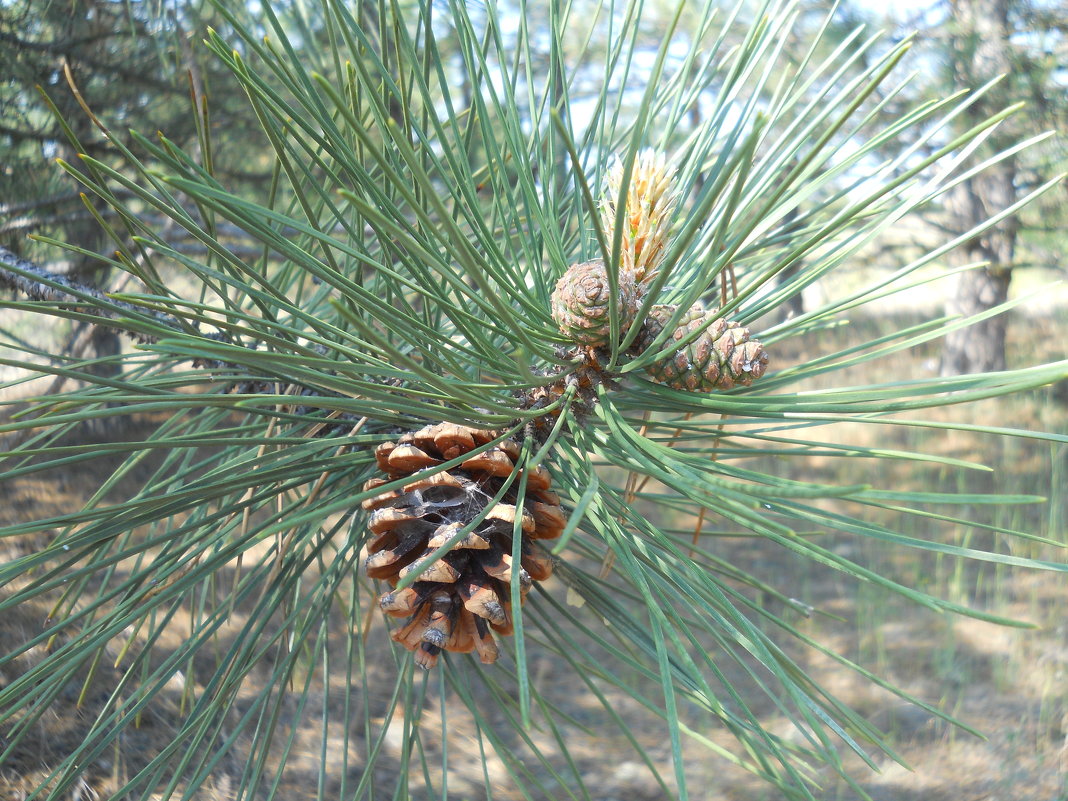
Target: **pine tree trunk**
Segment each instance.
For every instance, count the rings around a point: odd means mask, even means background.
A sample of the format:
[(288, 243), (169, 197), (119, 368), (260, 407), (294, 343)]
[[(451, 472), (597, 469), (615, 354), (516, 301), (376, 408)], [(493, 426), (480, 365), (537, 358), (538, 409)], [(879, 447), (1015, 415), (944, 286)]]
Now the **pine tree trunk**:
[[(779, 321), (784, 321), (798, 317), (804, 314), (804, 301), (802, 292), (798, 291), (784, 299), (779, 309)], [(780, 286), (789, 283), (802, 269), (803, 261), (799, 259), (778, 273), (776, 277), (776, 284)], [(787, 229), (792, 228), (798, 216), (799, 212), (797, 208), (793, 208), (783, 217), (783, 227)]]
[[(89, 68), (79, 69), (79, 65), (107, 61), (106, 49), (114, 39), (110, 34), (116, 19), (99, 0), (87, 0), (77, 4), (78, 14), (73, 14), (63, 35), (69, 51), (64, 63), (68, 64), (79, 91), (88, 91), (97, 75)], [(117, 355), (122, 347), (118, 333), (111, 329), (89, 324), (87, 330), (84, 324), (74, 326), (70, 340), (63, 346), (63, 351), (77, 358), (100, 359)], [(73, 90), (64, 85), (53, 97), (63, 117), (81, 143), (91, 142), (100, 132), (78, 103)], [(72, 254), (66, 264), (65, 277), (77, 283), (96, 288), (108, 285), (109, 269), (93, 256)], [(105, 253), (109, 248), (108, 238), (93, 217), (83, 217), (65, 224), (65, 237), (91, 253)], [(117, 423), (124, 418), (102, 417), (84, 423), (83, 432), (89, 436), (106, 439), (116, 432)], [(85, 168), (77, 150), (65, 139), (56, 144), (56, 156), (83, 173)], [(88, 366), (85, 371), (95, 376), (116, 377), (121, 370), (116, 362), (102, 362)], [(98, 200), (93, 203), (101, 214), (105, 212), (105, 204)], [(94, 99), (90, 93), (88, 101), (92, 107)]]
[[(1006, 317), (1002, 314), (948, 334), (944, 342), (940, 372), (944, 377), (968, 373), (1005, 370), (1005, 364)], [(1011, 274), (1006, 270), (995, 272), (989, 269), (980, 269), (963, 274), (958, 280), (953, 296), (947, 299), (946, 313), (964, 316), (982, 312), (1004, 301), (1007, 297)]]
[[(953, 46), (957, 85), (976, 87), (1011, 69), (1010, 47), (1009, 0), (951, 0), (950, 6), (956, 30)], [(971, 240), (956, 251), (960, 263), (987, 262), (986, 267), (969, 271), (960, 276), (946, 305), (947, 314), (973, 316), (1006, 301), (1010, 284), (1017, 231), (1016, 220), (1006, 220)], [(967, 231), (1016, 201), (1016, 163), (1008, 158), (960, 185), (946, 202), (952, 223), (960, 232)], [(946, 336), (940, 372), (943, 376), (1005, 369), (1005, 315), (998, 315)], [(970, 127), (1006, 105), (1009, 99), (988, 91), (967, 113), (965, 123)]]

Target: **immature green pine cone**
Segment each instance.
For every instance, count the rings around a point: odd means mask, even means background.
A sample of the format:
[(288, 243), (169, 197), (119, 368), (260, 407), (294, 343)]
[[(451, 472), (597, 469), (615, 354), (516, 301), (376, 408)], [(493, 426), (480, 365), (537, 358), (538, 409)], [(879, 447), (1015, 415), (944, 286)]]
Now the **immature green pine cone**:
[[(717, 318), (719, 309), (707, 310), (695, 305), (682, 317), (669, 339), (656, 348), (661, 352), (673, 341), (679, 342), (696, 329), (704, 329), (697, 338), (647, 367), (647, 373), (656, 381), (680, 390), (699, 392), (730, 389), (738, 385), (748, 386), (766, 372), (769, 357), (761, 343), (751, 337), (749, 329), (733, 321)], [(636, 341), (635, 350), (640, 353), (650, 348), (678, 307), (673, 305), (653, 305)]]
[[(562, 332), (577, 344), (595, 347), (607, 346), (610, 338), (609, 313), (611, 301), (608, 278), (603, 260), (598, 259), (572, 265), (559, 280), (552, 295), (552, 315)], [(620, 270), (615, 301), (621, 334), (631, 325), (636, 315), (640, 299), (637, 285), (632, 274)]]

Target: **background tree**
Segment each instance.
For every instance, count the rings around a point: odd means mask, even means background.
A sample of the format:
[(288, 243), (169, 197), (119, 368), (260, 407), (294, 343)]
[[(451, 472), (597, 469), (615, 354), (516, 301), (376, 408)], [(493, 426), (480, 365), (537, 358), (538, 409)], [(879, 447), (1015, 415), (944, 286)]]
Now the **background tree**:
[[(841, 20), (871, 21), (894, 26), (897, 38), (912, 36), (917, 59), (927, 65), (920, 80), (910, 83), (907, 102), (951, 92), (970, 92), (971, 102), (951, 124), (951, 135), (971, 128), (979, 120), (1015, 104), (1022, 104), (1020, 111), (1004, 121), (970, 156), (976, 164), (1018, 143), (1068, 128), (1068, 106), (1063, 89), (1068, 20), (1063, 4), (1041, 0), (937, 0), (912, 9), (884, 11), (856, 2), (846, 5)], [(946, 314), (973, 319), (972, 324), (947, 332), (939, 369), (946, 375), (1005, 369), (1006, 311), (1013, 271), (1022, 266), (1064, 270), (1059, 254), (1065, 250), (1065, 185), (1051, 194), (1009, 216), (982, 236), (965, 241), (949, 261), (956, 269), (976, 265), (957, 274), (945, 305)], [(962, 182), (941, 203), (919, 213), (938, 232), (959, 236), (999, 211), (1016, 206), (1019, 198), (1065, 171), (1068, 159), (1062, 136), (1042, 140)], [(885, 119), (891, 119), (901, 110), (897, 102), (887, 104)], [(904, 143), (890, 142), (888, 154)], [(838, 36), (846, 35), (839, 23)]]
[[(102, 200), (81, 194), (77, 179), (53, 167), (57, 158), (81, 171), (80, 152), (98, 158), (109, 149), (85, 108), (107, 116), (108, 136), (127, 141), (127, 129), (159, 130), (180, 147), (199, 147), (205, 123), (214, 127), (213, 147), (224, 177), (261, 192), (269, 180), (268, 161), (256, 158), (254, 115), (238, 99), (232, 82), (198, 43), (205, 26), (225, 27), (225, 23), (209, 3), (191, 0), (168, 4), (114, 0), (73, 0), (51, 3), (16, 0), (0, 7), (0, 62), (6, 79), (0, 87), (0, 104), (4, 121), (0, 128), (0, 160), (5, 166), (0, 176), (0, 244), (16, 254), (42, 263), (51, 271), (92, 287), (107, 283), (110, 270), (101, 258), (112, 245), (100, 218), (113, 228), (118, 224), (113, 212)], [(111, 370), (107, 357), (119, 353), (119, 343), (114, 330), (77, 324), (68, 341), (55, 343), (61, 352), (74, 356), (89, 355), (102, 359), (97, 369)], [(80, 250), (66, 252), (60, 261), (54, 249), (36, 242), (77, 241)], [(193, 106), (205, 103), (210, 95), (210, 117), (192, 113)], [(230, 149), (240, 149), (244, 157), (240, 162), (230, 157)]]
[[(948, 4), (948, 54), (955, 86), (981, 87), (996, 79), (1003, 79), (969, 107), (962, 124), (966, 125), (1015, 100), (1024, 100), (1030, 107), (1016, 124), (992, 135), (991, 150), (1003, 149), (1027, 127), (1037, 128), (1052, 117), (1062, 123), (1068, 120), (1068, 104), (1060, 102), (1048, 63), (1053, 54), (1035, 50), (1027, 40), (1036, 35), (1040, 47), (1049, 40), (1036, 27), (1047, 21), (1033, 15), (1031, 2), (954, 0)], [(985, 266), (959, 274), (953, 296), (947, 300), (946, 313), (968, 317), (984, 315), (1007, 301), (1012, 272), (1018, 262), (1017, 245), (1020, 221), (1012, 216), (982, 236), (968, 241), (959, 252), (959, 258), (971, 262), (982, 262)], [(948, 205), (950, 223), (956, 231), (970, 230), (976, 220), (989, 217), (997, 210), (1011, 207), (1025, 187), (1049, 174), (1048, 165), (1034, 164), (1022, 169), (1016, 158), (1010, 158), (961, 184)], [(947, 335), (940, 371), (947, 375), (1005, 369), (1005, 314), (998, 314)]]

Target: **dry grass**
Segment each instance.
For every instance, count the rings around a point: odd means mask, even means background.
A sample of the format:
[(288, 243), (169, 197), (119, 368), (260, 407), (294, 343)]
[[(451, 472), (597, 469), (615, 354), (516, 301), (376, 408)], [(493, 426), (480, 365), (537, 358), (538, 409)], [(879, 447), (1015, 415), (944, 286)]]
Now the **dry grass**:
[[(825, 686), (887, 732), (912, 771), (884, 758), (874, 774), (857, 760), (849, 766), (867, 792), (884, 801), (1063, 801), (1068, 798), (1068, 622), (1063, 612), (1068, 593), (1063, 575), (1013, 570), (907, 552), (839, 535), (831, 546), (912, 586), (1035, 624), (1033, 629), (1007, 629), (968, 619), (932, 615), (871, 587), (852, 583), (757, 540), (718, 538), (714, 547), (788, 593), (840, 618), (798, 616), (793, 622), (831, 648), (988, 734), (986, 741), (962, 732), (878, 689), (821, 653), (790, 646), (791, 655)], [(834, 441), (935, 452), (995, 466), (994, 474), (920, 467), (908, 462), (872, 465), (820, 456), (774, 462), (777, 469), (798, 477), (831, 483), (866, 481), (891, 489), (922, 484), (932, 489), (1050, 494), (1050, 505), (961, 510), (961, 514), (1067, 541), (1068, 497), (1063, 488), (1068, 471), (1068, 449), (1024, 440), (993, 440), (964, 433), (852, 424), (829, 426), (818, 435)], [(593, 739), (576, 727), (563, 728), (573, 758), (597, 801), (660, 799), (665, 796), (618, 732), (604, 728), (604, 713), (562, 662), (535, 648), (530, 668), (539, 688), (580, 723), (606, 734)], [(20, 799), (83, 734), (118, 673), (105, 667), (97, 671), (82, 702), (80, 682), (72, 682), (15, 757), (0, 767), (0, 799)], [(206, 655), (203, 664), (194, 664), (122, 740), (122, 748), (90, 765), (80, 798), (108, 797), (149, 755), (169, 741), (184, 693), (201, 687), (215, 666)], [(345, 682), (344, 652), (339, 644), (330, 677), (316, 676), (308, 708), (282, 723), (296, 728), (296, 743), (279, 798), (313, 798), (319, 772), (321, 707), (365, 700)], [(480, 759), (474, 721), (455, 703), (445, 732), (450, 756), (449, 798), (485, 798), (487, 776), (494, 799), (522, 799), (499, 758)], [(107, 466), (99, 463), (46, 484), (31, 476), (5, 485), (0, 523), (66, 511), (97, 486)], [(983, 421), (1050, 431), (1068, 431), (1068, 408), (1047, 388), (1025, 396), (933, 412), (932, 419)], [(692, 798), (734, 801), (777, 798), (766, 786), (688, 743)], [(1010, 359), (1019, 364), (1063, 357), (1063, 322), (1052, 317), (1013, 320)], [(610, 700), (666, 777), (672, 775), (670, 751), (662, 725), (626, 693), (612, 690)], [(911, 534), (1064, 560), (1052, 547), (997, 540), (982, 531), (914, 519)], [(348, 777), (343, 777), (341, 732), (326, 746), (327, 798), (356, 785), (368, 747), (361, 724), (350, 727)], [(858, 384), (917, 375), (935, 355), (934, 345), (871, 365), (843, 379)], [(0, 620), (0, 649), (6, 652), (38, 630), (48, 610), (24, 607)], [(231, 800), (248, 745), (245, 741), (221, 764), (198, 798)], [(394, 667), (383, 659), (369, 676), (372, 739), (383, 727)], [(391, 789), (401, 747), (399, 725), (387, 737), (377, 783)], [(431, 677), (421, 725), (425, 732), (441, 731), (436, 677)], [(905, 321), (887, 317), (860, 321), (842, 336), (865, 336)], [(530, 731), (533, 741), (561, 767), (564, 763), (548, 726)], [(770, 702), (753, 699), (768, 728), (789, 736), (788, 726)], [(5, 559), (33, 549), (47, 533), (0, 542)], [(827, 773), (821, 797), (829, 801), (855, 798), (853, 791)], [(37, 648), (0, 672), (1, 683), (48, 654)], [(686, 709), (685, 722), (714, 739), (724, 739), (711, 722)], [(260, 687), (252, 681), (234, 704), (239, 715)], [(798, 345), (798, 354), (835, 346), (823, 338)], [(384, 644), (382, 623), (376, 619), (368, 644), (371, 649)], [(178, 619), (171, 641), (158, 644), (163, 652), (184, 634)], [(223, 639), (242, 625), (242, 611), (237, 610)], [(635, 684), (655, 698), (658, 689), (635, 678)], [(549, 581), (546, 591), (563, 596), (563, 585)], [(432, 765), (441, 753), (427, 753)]]

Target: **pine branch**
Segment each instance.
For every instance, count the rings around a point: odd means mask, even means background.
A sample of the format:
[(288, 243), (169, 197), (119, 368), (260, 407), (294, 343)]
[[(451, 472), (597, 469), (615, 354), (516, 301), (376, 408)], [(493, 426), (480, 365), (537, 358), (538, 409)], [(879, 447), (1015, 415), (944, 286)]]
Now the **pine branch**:
[[(0, 286), (20, 292), (34, 300), (56, 302), (101, 316), (99, 320), (88, 320), (89, 324), (114, 330), (131, 338), (141, 344), (153, 344), (160, 340), (155, 335), (132, 331), (120, 325), (112, 325), (106, 320), (118, 320), (123, 312), (150, 316), (157, 323), (180, 334), (189, 334), (189, 326), (174, 317), (111, 298), (107, 293), (92, 287), (74, 282), (15, 254), (0, 245)], [(239, 369), (236, 364), (212, 359), (196, 359), (193, 365), (211, 370), (228, 369)], [(91, 296), (114, 309), (103, 308), (86, 300), (84, 296)], [(267, 392), (267, 385), (258, 381), (256, 391)], [(224, 340), (223, 334), (207, 335), (213, 339)], [(297, 394), (309, 392), (308, 388), (300, 387)]]
[[(78, 190), (18, 203), (0, 203), (0, 216), (8, 216), (66, 204), (77, 202), (82, 195)], [(4, 127), (0, 125), (0, 133), (9, 133)]]
[[(34, 300), (56, 302), (98, 315), (102, 319), (86, 321), (88, 325), (112, 330), (129, 337), (141, 344), (151, 344), (159, 341), (159, 337), (112, 324), (107, 321), (120, 319), (123, 312), (150, 316), (154, 322), (185, 336), (189, 335), (191, 327), (173, 316), (149, 310), (112, 298), (101, 290), (71, 281), (11, 252), (0, 245), (0, 288), (8, 288), (24, 294)], [(340, 394), (302, 384), (265, 378), (241, 381), (235, 384), (232, 391), (244, 395), (259, 394), (290, 395), (301, 399), (297, 414), (310, 414), (323, 411), (313, 402), (316, 397), (337, 398)], [(224, 377), (228, 374), (247, 372), (247, 368), (237, 363), (210, 358), (194, 358), (192, 365)], [(330, 412), (330, 422), (324, 422), (317, 430), (318, 435), (329, 435), (341, 429), (347, 432), (360, 417), (349, 413)], [(234, 344), (225, 333), (200, 334), (210, 339)], [(107, 309), (87, 301), (84, 296), (89, 296), (115, 308)], [(386, 379), (383, 384), (400, 386), (398, 379)], [(251, 352), (256, 348), (244, 346)], [(192, 333), (199, 334), (194, 326)]]
[[(15, 217), (0, 225), (0, 236), (15, 234), (22, 235), (30, 231), (35, 231), (49, 226), (60, 225), (68, 225), (97, 219), (87, 211), (47, 215), (24, 215)], [(105, 216), (114, 216), (114, 213), (105, 213)]]
[[(85, 310), (102, 318), (93, 324), (105, 326), (130, 337), (141, 343), (155, 343), (159, 338), (150, 334), (135, 332), (121, 326), (109, 324), (103, 321), (107, 319), (118, 320), (123, 312), (150, 317), (157, 323), (178, 332), (185, 332), (188, 328), (174, 317), (141, 308), (136, 305), (113, 299), (99, 289), (71, 281), (13, 253), (0, 245), (0, 286), (20, 292), (34, 300), (55, 302)], [(92, 297), (110, 309), (89, 302), (84, 296)]]

